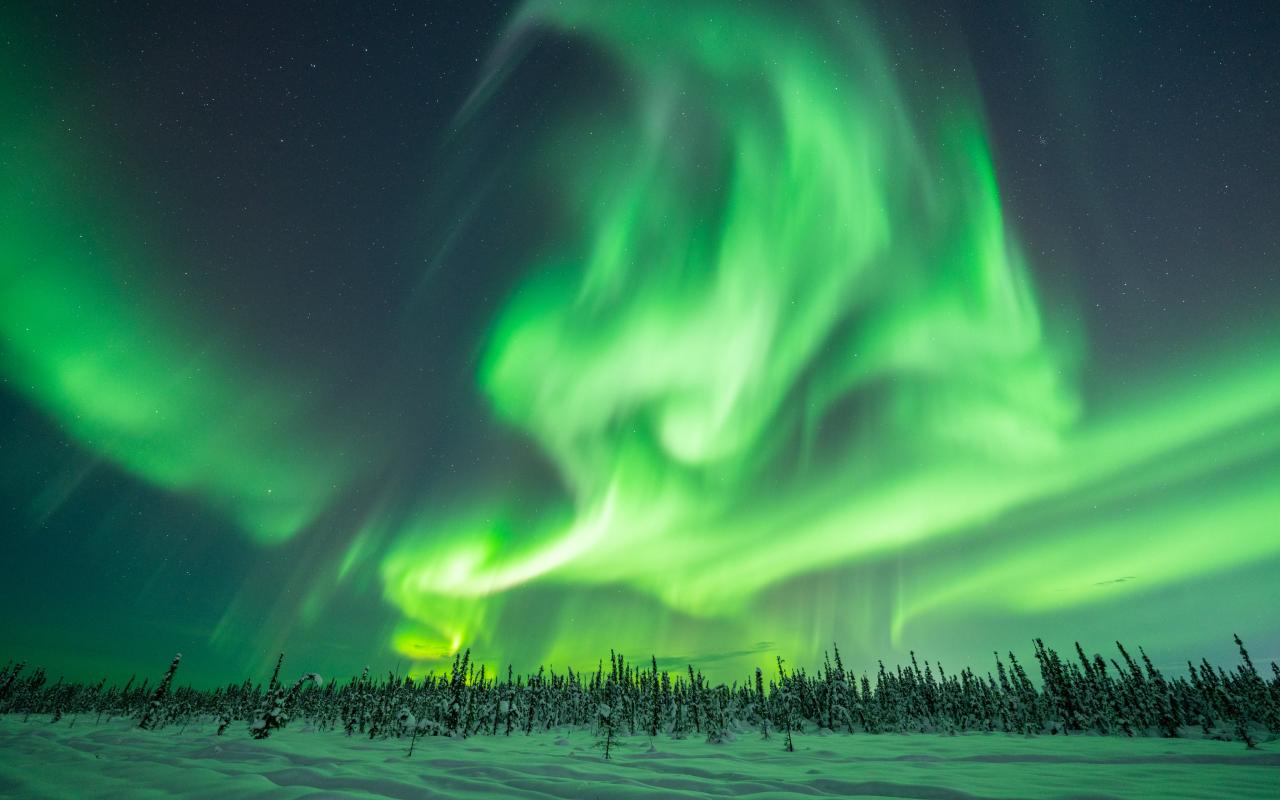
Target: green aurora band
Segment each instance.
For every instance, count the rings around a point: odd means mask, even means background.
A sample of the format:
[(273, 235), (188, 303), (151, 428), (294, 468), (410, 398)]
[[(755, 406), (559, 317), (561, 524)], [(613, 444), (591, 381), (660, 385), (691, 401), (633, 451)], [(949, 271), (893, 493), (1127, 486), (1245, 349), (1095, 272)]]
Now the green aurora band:
[(320, 512), (330, 494), (344, 478), (344, 464), (330, 457), (336, 447), (322, 442), (305, 426), (306, 406), (299, 388), (286, 386), (265, 368), (248, 369), (226, 341), (199, 332), (215, 329), (198, 309), (185, 308), (174, 298), (156, 298), (148, 289), (164, 281), (158, 237), (128, 233), (127, 212), (100, 197), (115, 198), (110, 183), (85, 165), (70, 125), (46, 106), (53, 99), (24, 92), (7, 81), (24, 73), (12, 48), (0, 65), (0, 101), (11, 112), (0, 129), (0, 368), (7, 385), (56, 419), (78, 444), (145, 480), (164, 488), (197, 495), (235, 519), (244, 530), (264, 542), (281, 542), (297, 533)]
[[(866, 22), (855, 15), (810, 17), (764, 4), (610, 4), (529, 2), (513, 23), (512, 38), (545, 28), (589, 43), (623, 71), (630, 114), (610, 126), (594, 118), (562, 131), (545, 158), (581, 235), (536, 263), (493, 327), (480, 371), (481, 387), (501, 419), (530, 435), (553, 461), (569, 496), (570, 520), (558, 525), (514, 513), (507, 503), (445, 519), (425, 510), (382, 562), (387, 597), (410, 618), (394, 642), (410, 658), (474, 642), (484, 656), (502, 655), (511, 635), (524, 658), (528, 616), (508, 609), (523, 625), (502, 625), (506, 596), (528, 584), (626, 586), (636, 594), (593, 592), (590, 603), (567, 603), (544, 658), (581, 665), (607, 647), (729, 650), (763, 638), (781, 653), (817, 653), (834, 637), (863, 641), (878, 625), (850, 625), (858, 612), (814, 602), (799, 619), (774, 620), (761, 592), (798, 576), (895, 557), (943, 537), (975, 537), (1012, 512), (1049, 503), (1079, 503), (1121, 480), (1132, 494), (1146, 492), (1264, 455), (1273, 468), (1280, 443), (1280, 362), (1274, 347), (1165, 391), (1155, 414), (1140, 407), (1085, 419), (1076, 378), (1083, 347), (1077, 338), (1047, 326), (1022, 254), (1002, 215), (993, 167), (974, 93), (963, 88), (923, 112), (905, 96)], [(990, 563), (950, 559), (893, 608), (887, 623), (896, 638), (916, 616), (955, 602), (1016, 613), (1085, 604), (1275, 555), (1280, 542), (1270, 531), (1280, 509), (1272, 468), (1192, 503), (1172, 503), (1131, 521), (1040, 518)], [(1138, 572), (1141, 582), (1113, 581)]]
[[(777, 3), (528, 1), (511, 21), (507, 45), (546, 33), (585, 45), (619, 72), (610, 114), (561, 118), (531, 162), (569, 223), (558, 244), (533, 258), (485, 337), (477, 373), (479, 394), (504, 426), (533, 442), (555, 468), (562, 495), (532, 498), (489, 486), (447, 508), (437, 498), (373, 505), (333, 569), (311, 577), (313, 605), (374, 580), (401, 618), (390, 647), (425, 670), (467, 645), (488, 663), (588, 665), (611, 647), (673, 659), (688, 654), (733, 670), (773, 652), (805, 661), (837, 639), (848, 649), (909, 643), (958, 619), (1016, 619), (1066, 610), (1122, 606), (1162, 589), (1280, 557), (1280, 339), (1272, 319), (1116, 390), (1087, 391), (1088, 347), (1068, 303), (1046, 301), (1004, 216), (976, 89), (950, 72), (943, 90), (908, 91), (866, 16), (815, 4), (803, 13)], [(204, 501), (264, 546), (302, 537), (372, 458), (332, 439), (305, 400), (307, 379), (244, 359), (232, 338), (208, 334), (199, 314), (133, 288), (162, 284), (164, 258), (111, 207), (81, 199), (95, 190), (46, 106), (0, 79), (5, 107), (27, 109), (0, 127), (0, 374), (85, 449), (156, 486)], [(482, 98), (514, 64), (501, 60)]]

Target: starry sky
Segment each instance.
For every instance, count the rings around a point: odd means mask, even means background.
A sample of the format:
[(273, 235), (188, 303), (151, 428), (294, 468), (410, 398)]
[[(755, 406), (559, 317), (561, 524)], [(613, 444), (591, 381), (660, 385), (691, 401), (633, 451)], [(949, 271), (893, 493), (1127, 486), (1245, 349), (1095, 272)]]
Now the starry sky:
[(157, 672), (180, 650), (187, 680), (213, 685), (267, 670), (280, 650), (297, 669), (432, 671), (467, 646), (488, 665), (590, 667), (611, 648), (677, 668), (691, 660), (726, 681), (776, 657), (813, 665), (835, 641), (855, 668), (920, 655), (983, 666), (994, 649), (1140, 642), (1161, 666), (1229, 655), (1237, 631), (1261, 661), (1280, 655), (1280, 146), (1280, 17), (1265, 4), (762, 2), (439, 1), (427, 3), (9, 4), (0, 10), (0, 512), (5, 580), (0, 581), (0, 658), (21, 658), (78, 679)]

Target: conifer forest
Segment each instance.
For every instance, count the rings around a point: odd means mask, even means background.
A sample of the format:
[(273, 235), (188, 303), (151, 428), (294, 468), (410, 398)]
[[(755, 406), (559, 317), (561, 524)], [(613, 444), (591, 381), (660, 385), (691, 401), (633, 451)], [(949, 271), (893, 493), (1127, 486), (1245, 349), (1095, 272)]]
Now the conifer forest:
[(691, 664), (684, 672), (659, 669), (656, 658), (637, 664), (614, 652), (591, 673), (542, 669), (527, 675), (491, 674), (471, 662), (469, 649), (457, 655), (449, 672), (413, 677), (360, 675), (341, 683), (309, 672), (289, 681), (281, 653), (268, 683), (249, 680), (210, 691), (174, 685), (182, 657), (178, 655), (154, 686), (150, 677), (119, 685), (49, 682), (45, 670), (11, 662), (0, 673), (0, 713), (57, 722), (69, 717), (89, 726), (120, 717), (147, 731), (217, 721), (217, 734), (263, 739), (289, 724), (361, 738), (402, 740), (411, 755), (416, 746), (430, 747), (429, 737), (513, 736), (580, 728), (597, 736), (606, 760), (618, 738), (700, 738), (717, 745), (747, 734), (773, 740), (792, 752), (794, 734), (817, 730), (854, 735), (993, 733), (1047, 735), (1202, 737), (1238, 742), (1249, 749), (1280, 737), (1280, 668), (1272, 661), (1265, 676), (1254, 665), (1243, 643), (1236, 637), (1241, 663), (1230, 668), (1188, 661), (1186, 674), (1165, 676), (1139, 647), (1137, 659), (1118, 641), (1115, 656), (1089, 655), (1078, 645), (1066, 658), (1035, 640), (1036, 680), (1032, 679), (1014, 653), (994, 654), (993, 668), (979, 674), (967, 666), (949, 675), (941, 664), (919, 663), (912, 652), (910, 663), (858, 676), (845, 668), (837, 646), (817, 670), (789, 669), (783, 660), (731, 684), (712, 684)]

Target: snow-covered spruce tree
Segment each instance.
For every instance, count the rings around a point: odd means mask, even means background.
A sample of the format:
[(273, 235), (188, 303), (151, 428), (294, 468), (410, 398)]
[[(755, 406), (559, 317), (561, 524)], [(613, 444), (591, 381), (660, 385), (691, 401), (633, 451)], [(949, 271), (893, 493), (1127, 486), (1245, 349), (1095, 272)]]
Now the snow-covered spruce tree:
[(578, 722), (583, 716), (582, 709), (584, 702), (583, 698), (582, 675), (574, 672), (571, 667), (567, 669), (568, 676), (566, 680), (566, 695), (561, 703), (563, 715), (570, 724)]
[(319, 730), (334, 730), (340, 711), (340, 704), (337, 699), (338, 686), (336, 678), (331, 678), (324, 691), (322, 699), (318, 699), (320, 710)]
[(171, 704), (168, 710), (168, 720), (176, 722), (180, 720), (181, 724), (176, 735), (180, 735), (184, 732), (194, 715), (196, 710), (197, 694), (188, 686), (174, 692), (174, 698), (175, 702)]
[(367, 728), (367, 735), (370, 740), (377, 738), (382, 732), (383, 724), (386, 718), (387, 693), (385, 684), (373, 685), (371, 681), (366, 688), (366, 707), (368, 723)]
[(1251, 715), (1266, 727), (1271, 734), (1280, 733), (1280, 709), (1274, 701), (1273, 693), (1255, 668), (1247, 649), (1238, 635), (1233, 634), (1233, 639), (1237, 646), (1244, 665), (1237, 670), (1240, 691), (1245, 705), (1250, 709)]
[(100, 700), (97, 709), (97, 716), (95, 720), (95, 725), (101, 724), (102, 715), (114, 707), (116, 702), (116, 689), (114, 686), (109, 688)]
[(722, 684), (714, 688), (709, 689), (706, 694), (708, 698), (704, 727), (706, 734), (706, 742), (714, 744), (719, 744), (732, 740), (728, 725), (725, 696), (727, 692), (726, 687)]
[(74, 687), (71, 699), (71, 707), (75, 714), (72, 719), (69, 727), (73, 729), (80, 713), (90, 713), (101, 708), (103, 700), (103, 691), (107, 680), (104, 676), (99, 683), (91, 689), (87, 687)]
[(1078, 717), (1078, 702), (1070, 676), (1057, 653), (1046, 646), (1042, 640), (1038, 638), (1034, 640), (1035, 654), (1041, 670), (1046, 708), (1055, 721), (1051, 723), (1050, 733), (1068, 734), (1071, 729), (1081, 729)]
[(369, 672), (369, 667), (366, 665), (358, 682), (354, 698), (354, 720), (359, 733), (363, 735), (370, 725), (372, 716), (371, 707), (373, 700), (373, 694)]
[(1273, 718), (1280, 722), (1280, 668), (1274, 660), (1270, 665), (1274, 677), (1270, 683), (1268, 689), (1270, 707)]
[(136, 674), (130, 676), (124, 687), (116, 693), (114, 686), (108, 693), (109, 697), (104, 703), (105, 707), (99, 715), (98, 722), (101, 722), (101, 713), (106, 713), (108, 724), (116, 714), (125, 714), (132, 685), (136, 679)]
[(627, 723), (627, 733), (631, 736), (636, 735), (637, 725), (637, 714), (640, 706), (641, 698), (639, 690), (638, 670), (634, 670), (628, 663), (625, 669), (622, 682), (623, 706)]
[(290, 710), (303, 702), (304, 694), (308, 695), (319, 691), (324, 685), (324, 679), (320, 674), (313, 672), (308, 672), (302, 674), (295, 682), (288, 692), (286, 700), (286, 710)]
[[(285, 715), (282, 717), (281, 726), (303, 711), (303, 705), (307, 696), (318, 693), (324, 685), (324, 679), (320, 674), (313, 672), (302, 673), (285, 695), (284, 706)], [(304, 712), (303, 716), (307, 716)]]
[(490, 736), (497, 736), (500, 720), (503, 714), (507, 710), (504, 707), (507, 702), (506, 697), (507, 692), (506, 688), (501, 685), (495, 674), (493, 690), (493, 710), (492, 723), (490, 731)]
[(1007, 734), (1019, 729), (1021, 712), (1018, 697), (1005, 666), (998, 652), (994, 653), (1000, 686), (997, 695), (1001, 709), (1001, 718), (1003, 725), (1003, 729)]
[(819, 728), (833, 729), (835, 714), (835, 698), (833, 669), (828, 652), (823, 653), (823, 668), (815, 692), (819, 714)]
[(1141, 646), (1138, 647), (1151, 688), (1156, 724), (1162, 736), (1169, 738), (1177, 738), (1182, 721), (1178, 704), (1168, 683), (1161, 672), (1155, 667)]
[(753, 714), (754, 720), (761, 730), (761, 739), (770, 740), (769, 724), (770, 726), (769, 712), (763, 686), (763, 674), (761, 668), (755, 667), (755, 700), (753, 708)]
[(1015, 655), (1011, 650), (1008, 654), (1012, 673), (1011, 680), (1016, 700), (1018, 730), (1027, 735), (1038, 733), (1043, 727), (1043, 713), (1039, 704), (1040, 697)]
[(1237, 738), (1245, 744), (1248, 749), (1257, 749), (1257, 743), (1250, 729), (1249, 715), (1242, 698), (1229, 695), (1228, 705), (1229, 713), (1234, 723), (1234, 732)]
[(490, 697), (487, 685), (486, 667), (482, 664), (479, 671), (474, 670), (474, 661), (469, 675), (466, 711), (464, 719), (464, 731), (466, 736), (482, 733), (481, 726), (482, 720), (486, 718), (487, 707)]
[(215, 735), (220, 736), (224, 735), (225, 731), (229, 728), (234, 717), (234, 701), (231, 692), (231, 687), (229, 686), (227, 692), (221, 696), (220, 700), (217, 704), (217, 713), (219, 724)]
[(701, 733), (702, 729), (701, 722), (701, 698), (700, 673), (696, 678), (692, 664), (688, 665), (689, 679), (689, 688), (688, 692), (689, 700), (688, 704), (692, 717), (695, 732)]
[(56, 723), (62, 719), (63, 715), (63, 708), (67, 694), (66, 688), (62, 686), (62, 678), (60, 678), (53, 689), (49, 694), (52, 707), (52, 715), (50, 720), (50, 724)]
[(1097, 721), (1095, 728), (1100, 734), (1111, 735), (1122, 732), (1132, 736), (1132, 729), (1123, 726), (1123, 715), (1120, 710), (1117, 686), (1108, 671), (1107, 660), (1099, 653), (1095, 653), (1092, 658), (1092, 672), (1094, 683), (1094, 698)]
[(651, 684), (650, 700), (651, 706), (648, 727), (648, 734), (652, 740), (656, 740), (661, 724), (661, 714), (662, 710), (661, 699), (661, 682), (659, 678), (658, 667), (656, 661), (656, 655), (651, 655), (652, 671), (649, 679)]
[(783, 667), (783, 660), (778, 656), (777, 663), (779, 674), (779, 682), (776, 690), (773, 694), (774, 704), (780, 725), (784, 733), (784, 749), (788, 752), (794, 752), (794, 746), (792, 736), (793, 720), (796, 713), (795, 705), (796, 699), (787, 676)]
[(408, 705), (403, 705), (395, 716), (391, 731), (392, 735), (397, 739), (407, 734), (411, 735), (411, 743), (406, 756), (411, 756), (418, 736), (418, 720)]
[(526, 686), (527, 701), (524, 705), (524, 732), (526, 736), (531, 735), (536, 721), (544, 703), (544, 689), (543, 682), (544, 668), (540, 666), (538, 674), (529, 676)]
[(838, 646), (833, 643), (833, 649), (836, 671), (833, 687), (835, 694), (834, 702), (837, 717), (836, 724), (843, 724), (846, 728), (848, 733), (854, 733), (853, 720), (853, 714), (851, 706), (852, 675), (845, 670)]
[[(672, 719), (674, 711), (672, 683), (670, 674), (664, 670), (661, 675), (661, 697), (662, 715), (665, 725), (669, 724), (668, 721)], [(1280, 693), (1280, 687), (1276, 690)]]
[(19, 675), (26, 666), (25, 662), (19, 661), (13, 669), (3, 676), (2, 686), (0, 684), (0, 713), (8, 711), (10, 707), (9, 701), (14, 689), (15, 684)]
[(516, 716), (516, 706), (515, 702), (516, 688), (512, 681), (512, 667), (509, 663), (508, 679), (507, 682), (507, 692), (503, 702), (505, 703), (505, 730), (504, 735), (509, 737), (513, 729)]
[(682, 681), (678, 680), (673, 689), (673, 708), (670, 735), (673, 740), (680, 740), (686, 738), (688, 733), (688, 716), (686, 709), (685, 693)]
[(148, 706), (141, 719), (138, 727), (142, 729), (152, 729), (157, 725), (175, 673), (182, 657), (182, 653), (177, 653), (171, 663), (161, 683), (157, 688)]
[(1082, 723), (1084, 727), (1105, 735), (1109, 728), (1105, 715), (1105, 694), (1101, 686), (1101, 680), (1095, 665), (1086, 655), (1080, 643), (1076, 641), (1074, 645), (1079, 663), (1082, 677), (1080, 696)]
[[(341, 715), (343, 722), (343, 731), (347, 737), (354, 736), (359, 726), (360, 720), (360, 714), (358, 697), (360, 689), (362, 678), (352, 678), (340, 693), (341, 703)], [(364, 669), (364, 674), (367, 675), (368, 668), (367, 665)]]
[(1215, 705), (1211, 700), (1209, 687), (1203, 682), (1195, 666), (1188, 659), (1187, 664), (1191, 683), (1195, 691), (1196, 699), (1196, 712), (1204, 735), (1209, 737), (1215, 726), (1215, 719), (1216, 709)]
[(877, 698), (873, 692), (868, 675), (864, 671), (859, 681), (861, 691), (857, 706), (860, 721), (865, 732), (872, 734), (879, 734), (882, 730), (881, 716)]
[(1159, 684), (1163, 684), (1163, 678), (1158, 682), (1149, 670), (1145, 672), (1123, 647), (1117, 643), (1131, 674), (1131, 684), (1137, 706), (1137, 715), (1141, 726), (1146, 733), (1152, 729), (1160, 731), (1161, 705), (1160, 688)]
[[(942, 664), (938, 661), (937, 668), (936, 697), (936, 705), (935, 709), (940, 730), (950, 735), (955, 735), (960, 721), (957, 717), (953, 689), (949, 682)], [(929, 662), (926, 661), (926, 679), (932, 681)]]
[(268, 738), (272, 730), (282, 726), (285, 719), (285, 712), (284, 708), (285, 698), (279, 683), (279, 674), (285, 654), (281, 653), (278, 658), (265, 697), (249, 729), (250, 734), (256, 739)]
[(617, 723), (616, 716), (617, 695), (615, 682), (611, 678), (606, 684), (606, 690), (601, 702), (597, 706), (597, 746), (603, 750), (603, 758), (607, 760), (611, 759), (612, 750), (615, 744)]
[(474, 679), (471, 685), (464, 728), (466, 735), (470, 735), (474, 726), (476, 734), (481, 733), (480, 726), (487, 717), (487, 704), (491, 699), (491, 694), (488, 690), (486, 671), (486, 667), (482, 664), (478, 673), (474, 673)]
[(38, 702), (41, 688), (47, 680), (45, 670), (39, 666), (34, 672), (21, 682), (15, 691), (14, 705), (20, 710), (24, 711), (23, 723), (27, 722)]

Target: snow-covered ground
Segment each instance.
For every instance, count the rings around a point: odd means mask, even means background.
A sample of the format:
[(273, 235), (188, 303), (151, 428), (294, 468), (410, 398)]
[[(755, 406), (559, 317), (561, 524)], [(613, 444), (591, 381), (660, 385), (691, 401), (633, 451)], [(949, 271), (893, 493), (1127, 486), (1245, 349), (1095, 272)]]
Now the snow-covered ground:
[(1238, 743), (1203, 740), (1082, 736), (1027, 738), (1002, 734), (934, 735), (796, 735), (796, 753), (785, 752), (780, 737), (764, 742), (754, 733), (717, 746), (693, 737), (677, 742), (661, 736), (652, 751), (647, 737), (624, 738), (611, 761), (605, 762), (588, 731), (527, 736), (420, 739), (413, 757), (406, 756), (408, 740), (372, 740), (292, 726), (260, 742), (238, 729), (216, 738), (213, 723), (148, 732), (121, 721), (95, 726), (92, 718), (57, 722), (0, 716), (0, 797), (30, 798), (156, 798), (177, 796), (212, 798), (638, 798), (751, 797), (772, 800), (818, 796), (917, 798), (1280, 798), (1280, 742), (1268, 742), (1251, 752)]

